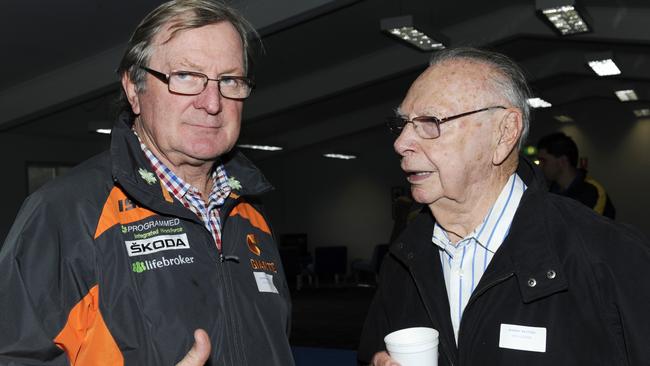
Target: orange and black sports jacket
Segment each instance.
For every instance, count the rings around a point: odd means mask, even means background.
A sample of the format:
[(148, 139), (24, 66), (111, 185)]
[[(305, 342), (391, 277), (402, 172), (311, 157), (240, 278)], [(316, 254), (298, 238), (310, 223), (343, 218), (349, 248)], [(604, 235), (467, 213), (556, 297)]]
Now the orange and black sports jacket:
[(44, 186), (25, 201), (0, 253), (0, 365), (172, 365), (179, 361), (192, 346), (194, 329), (203, 327), (210, 336), (213, 347), (209, 365), (294, 365), (287, 336), (290, 325), (290, 302), (288, 289), (273, 235), (255, 200), (256, 196), (270, 189), (270, 185), (249, 161), (238, 152), (223, 158), (227, 173), (239, 182), (220, 211), (222, 227), (223, 253), (218, 252), (212, 236), (199, 219), (165, 190), (155, 176), (126, 120), (119, 120), (113, 131), (110, 150), (83, 163), (68, 174)]

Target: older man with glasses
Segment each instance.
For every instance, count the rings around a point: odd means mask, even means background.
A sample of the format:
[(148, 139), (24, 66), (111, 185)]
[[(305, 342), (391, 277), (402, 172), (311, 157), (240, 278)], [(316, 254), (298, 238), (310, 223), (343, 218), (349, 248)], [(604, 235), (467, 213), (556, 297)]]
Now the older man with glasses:
[(290, 296), (273, 235), (258, 202), (258, 196), (272, 188), (265, 178), (241, 153), (233, 149), (240, 133), (243, 103), (255, 86), (248, 76), (247, 59), (249, 37), (255, 34), (254, 29), (230, 7), (216, 0), (177, 0), (160, 5), (140, 23), (129, 42), (118, 70), (123, 89), (124, 111), (112, 130), (110, 150), (88, 161), (27, 198), (0, 254), (0, 365), (172, 365), (177, 362), (183, 365), (293, 365), (293, 360), (287, 337), (290, 324)]
[(503, 55), (471, 47), (440, 51), (413, 84), (388, 125), (398, 136), (394, 144), (414, 200), (427, 206), (391, 245), (389, 254), (383, 262), (377, 291), (365, 323), (359, 350), (359, 361), (379, 366), (397, 365), (386, 351), (383, 338), (393, 331), (413, 327), (433, 327), (439, 332), (439, 365), (650, 365), (650, 312), (650, 245), (638, 232), (601, 217), (574, 201), (546, 192), (543, 174), (518, 153), (529, 129), (528, 88), (520, 67)]

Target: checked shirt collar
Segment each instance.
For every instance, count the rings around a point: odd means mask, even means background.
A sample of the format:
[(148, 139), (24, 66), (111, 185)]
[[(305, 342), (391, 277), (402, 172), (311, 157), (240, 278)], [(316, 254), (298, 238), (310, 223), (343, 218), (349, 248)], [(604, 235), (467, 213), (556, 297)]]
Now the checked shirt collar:
[(201, 195), (199, 190), (183, 180), (175, 174), (150, 151), (138, 136), (141, 148), (150, 162), (155, 173), (170, 193), (186, 207), (196, 214), (202, 221), (213, 237), (219, 250), (221, 250), (221, 226), (218, 209), (224, 204), (225, 200), (230, 194), (232, 189), (228, 183), (228, 178), (223, 164), (218, 164), (212, 172), (213, 186), (208, 198), (207, 204)]

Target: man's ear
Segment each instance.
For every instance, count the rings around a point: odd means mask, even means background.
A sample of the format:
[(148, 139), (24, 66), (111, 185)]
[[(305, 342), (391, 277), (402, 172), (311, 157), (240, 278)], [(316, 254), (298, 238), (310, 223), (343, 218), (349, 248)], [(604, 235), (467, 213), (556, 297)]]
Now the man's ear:
[(502, 164), (510, 155), (517, 145), (522, 132), (523, 124), (522, 115), (520, 110), (510, 108), (506, 110), (506, 114), (499, 123), (497, 134), (497, 143), (494, 150), (493, 159), (493, 164), (498, 165)]
[(136, 116), (140, 114), (140, 106), (138, 94), (136, 85), (130, 78), (128, 72), (124, 72), (121, 79), (121, 82), (123, 89), (130, 104), (133, 112)]

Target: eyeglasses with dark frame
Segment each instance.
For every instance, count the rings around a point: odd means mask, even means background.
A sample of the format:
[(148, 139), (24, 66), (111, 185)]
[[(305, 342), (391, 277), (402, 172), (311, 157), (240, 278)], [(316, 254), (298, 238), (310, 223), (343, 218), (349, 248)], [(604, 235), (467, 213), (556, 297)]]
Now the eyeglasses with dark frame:
[(440, 119), (440, 118), (433, 116), (419, 116), (409, 120), (400, 116), (396, 116), (388, 119), (387, 123), (390, 130), (394, 134), (399, 135), (408, 123), (413, 123), (416, 132), (422, 139), (434, 139), (440, 137), (440, 124), (466, 116), (477, 113), (494, 109), (507, 109), (507, 107), (501, 106), (493, 106), (490, 107), (479, 109)]
[(226, 98), (231, 99), (243, 100), (249, 97), (254, 86), (254, 82), (250, 78), (239, 76), (223, 76), (213, 79), (202, 73), (190, 71), (175, 71), (168, 74), (148, 68), (148, 67), (141, 66), (139, 67), (169, 86), (168, 89), (172, 93), (184, 95), (198, 95), (204, 91), (209, 81), (216, 81), (220, 95)]

